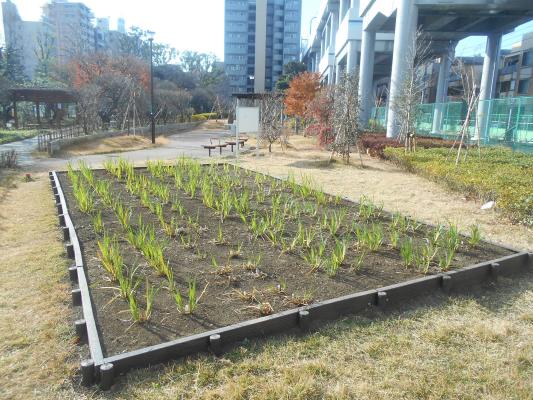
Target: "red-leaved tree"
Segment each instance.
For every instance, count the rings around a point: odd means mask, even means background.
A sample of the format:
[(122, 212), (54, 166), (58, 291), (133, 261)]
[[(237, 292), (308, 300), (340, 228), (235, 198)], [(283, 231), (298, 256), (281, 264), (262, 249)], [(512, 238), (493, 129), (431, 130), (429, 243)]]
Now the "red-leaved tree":
[(285, 104), (285, 111), (288, 116), (304, 117), (307, 107), (314, 99), (320, 88), (319, 74), (310, 72), (304, 72), (299, 74), (291, 80), (289, 87), (286, 93)]
[(325, 146), (332, 143), (334, 139), (333, 124), (334, 96), (335, 90), (333, 86), (325, 86), (320, 90), (306, 108), (305, 114), (305, 118), (311, 121), (306, 130), (307, 134), (317, 136), (320, 145)]

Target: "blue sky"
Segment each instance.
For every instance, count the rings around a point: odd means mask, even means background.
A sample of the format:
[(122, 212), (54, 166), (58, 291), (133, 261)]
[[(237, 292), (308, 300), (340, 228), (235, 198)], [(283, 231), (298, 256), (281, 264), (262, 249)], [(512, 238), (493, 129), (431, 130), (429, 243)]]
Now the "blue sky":
[[(133, 25), (156, 32), (156, 40), (169, 44), (180, 51), (191, 50), (214, 53), (222, 60), (223, 56), (224, 0), (99, 0), (78, 0), (83, 2), (92, 9), (96, 17), (111, 17), (111, 27), (113, 28), (118, 17), (124, 17), (128, 27)], [(43, 0), (11, 0), (16, 4), (23, 19), (30, 20), (39, 20), (41, 13), (40, 7), (47, 1)], [(456, 51), (456, 55), (467, 55), (482, 54), (485, 47), (485, 37), (471, 37), (459, 43)], [(302, 18), (302, 38), (308, 37), (310, 21), (316, 14), (322, 0), (302, 0), (303, 7)], [(519, 41), (523, 33), (533, 31), (533, 21), (519, 27), (511, 34), (504, 36), (502, 44), (502, 48), (510, 48), (512, 44)]]

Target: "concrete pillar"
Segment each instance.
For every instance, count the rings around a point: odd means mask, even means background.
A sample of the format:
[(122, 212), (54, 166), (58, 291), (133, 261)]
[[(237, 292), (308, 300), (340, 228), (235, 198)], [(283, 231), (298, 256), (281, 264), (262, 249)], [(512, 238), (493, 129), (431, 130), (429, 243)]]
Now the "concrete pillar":
[(14, 101), (13, 104), (13, 115), (15, 123), (15, 128), (18, 129), (19, 127), (18, 113), (17, 106), (17, 101)]
[(346, 0), (340, 0), (339, 13), (339, 26), (341, 21), (342, 23), (342, 18), (346, 10), (346, 8), (348, 1)]
[(339, 84), (342, 76), (342, 69), (340, 63), (341, 62), (336, 61), (335, 64), (335, 83), (338, 84)]
[(487, 126), (489, 110), (489, 105), (487, 100), (494, 98), (498, 73), (498, 66), (502, 34), (492, 34), (487, 36), (487, 42), (484, 59), (481, 81), (479, 100), (477, 115), (477, 125), (473, 139), (477, 140), (479, 135), (484, 139), (487, 135)]
[(355, 73), (359, 68), (359, 53), (358, 46), (359, 42), (354, 40), (350, 40), (348, 43), (347, 58), (347, 66), (346, 68), (348, 73)]
[(41, 125), (41, 121), (40, 108), (40, 103), (38, 100), (35, 105), (36, 109), (36, 112), (37, 122), (39, 126)]
[(329, 45), (330, 47), (330, 51), (333, 51), (335, 48), (336, 36), (336, 32), (337, 34), (339, 24), (338, 17), (338, 12), (332, 12), (331, 15), (331, 26), (330, 41)]
[(389, 101), (388, 117), (387, 124), (387, 137), (392, 138), (397, 137), (399, 133), (399, 129), (394, 103), (400, 95), (402, 82), (405, 75), (405, 70), (409, 63), (414, 62), (408, 54), (412, 52), (410, 47), (414, 45), (414, 35), (416, 31), (418, 18), (418, 9), (413, 0), (398, 0), (395, 29), (393, 57)]
[(435, 108), (434, 112), (433, 121), (432, 133), (437, 134), (441, 133), (441, 128), (443, 113), (443, 103), (445, 103), (447, 97), (449, 78), (450, 69), (451, 65), (451, 58), (449, 53), (446, 52), (441, 55), (440, 60), (435, 103)]
[[(360, 118), (361, 126), (365, 127), (368, 122), (373, 104), (373, 80), (374, 66), (375, 48), (376, 32), (372, 31), (363, 30), (362, 34), (360, 66), (359, 77), (359, 94), (361, 106)], [(351, 71), (350, 66), (347, 70)]]

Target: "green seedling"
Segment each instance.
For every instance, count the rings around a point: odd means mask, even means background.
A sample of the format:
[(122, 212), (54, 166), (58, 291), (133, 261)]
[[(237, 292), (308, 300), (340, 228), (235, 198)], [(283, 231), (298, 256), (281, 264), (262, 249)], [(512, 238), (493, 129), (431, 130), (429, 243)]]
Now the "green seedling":
[(100, 252), (99, 254), (102, 265), (109, 275), (112, 282), (117, 282), (118, 276), (122, 273), (123, 265), (123, 259), (119, 249), (118, 244), (116, 237), (111, 237), (105, 232), (102, 239), (97, 242)]
[(424, 244), (415, 252), (414, 257), (415, 265), (419, 268), (422, 273), (427, 274), (431, 265), (431, 263), (437, 254), (437, 249), (429, 240), (424, 242)]
[(197, 307), (203, 294), (207, 288), (207, 284), (204, 290), (200, 296), (197, 295), (197, 284), (195, 279), (188, 280), (187, 304), (186, 305), (179, 289), (175, 290), (174, 294), (174, 298), (176, 303), (178, 312), (182, 314), (193, 314)]
[(457, 226), (453, 224), (451, 224), (445, 234), (443, 239), (444, 241), (444, 247), (449, 250), (457, 251), (461, 243), (461, 240)]
[(405, 233), (408, 229), (409, 223), (408, 224), (408, 219), (399, 213), (394, 213), (392, 216), (391, 228), (395, 230), (397, 230), (401, 233)]
[(214, 273), (221, 276), (225, 275), (229, 275), (234, 270), (228, 262), (226, 265), (221, 265), (219, 264), (214, 256), (212, 256), (211, 263), (214, 269)]
[(476, 246), (480, 243), (481, 239), (481, 233), (480, 229), (478, 225), (471, 225), (470, 230), (470, 238), (468, 239), (468, 243), (471, 247), (475, 247)]
[(403, 242), (400, 247), (400, 255), (403, 261), (405, 267), (408, 267), (412, 265), (414, 261), (415, 256), (414, 253), (414, 249), (413, 242), (411, 238), (406, 239), (408, 240), (403, 241)]
[(243, 266), (244, 269), (248, 271), (257, 271), (258, 268), (260, 264), (262, 257), (261, 253), (253, 258), (249, 259)]
[(444, 249), (444, 253), (443, 255), (439, 255), (438, 260), (439, 268), (443, 271), (447, 271), (450, 269), (455, 253), (456, 252), (452, 249)]
[(398, 244), (400, 236), (399, 232), (395, 230), (389, 232), (389, 238), (390, 246), (395, 249), (398, 247)]
[(225, 239), (222, 228), (222, 225), (219, 223), (218, 225), (216, 238), (215, 239), (215, 244), (220, 245), (226, 244), (225, 243)]
[(94, 231), (97, 235), (103, 233), (105, 228), (103, 223), (101, 210), (98, 210), (92, 217), (92, 223)]
[(152, 314), (155, 295), (156, 295), (159, 289), (156, 288), (150, 285), (150, 284), (147, 278), (145, 283), (146, 290), (144, 298), (145, 298), (145, 308), (141, 309), (133, 292), (128, 295), (128, 300), (133, 321), (139, 323), (144, 323), (150, 320)]
[(127, 300), (130, 295), (135, 292), (140, 284), (141, 280), (137, 275), (137, 271), (138, 267), (135, 267), (131, 272), (126, 268), (120, 271), (118, 278), (120, 297)]
[(360, 270), (367, 255), (367, 251), (366, 249), (362, 249), (358, 254), (355, 261), (351, 266), (351, 269), (356, 272)]
[(347, 248), (346, 242), (343, 240), (337, 240), (331, 254), (329, 262), (326, 265), (326, 269), (329, 276), (331, 277), (336, 275), (339, 268), (343, 263), (345, 259)]
[(118, 200), (115, 204), (115, 212), (117, 217), (123, 228), (127, 229), (130, 225), (130, 221), (132, 213), (132, 209), (131, 208), (127, 208), (119, 201)]
[(177, 212), (180, 217), (184, 217), (183, 216), (185, 213), (185, 209), (178, 198), (175, 198), (172, 203), (172, 205), (171, 207), (172, 211)]
[(286, 299), (286, 302), (295, 306), (296, 307), (301, 307), (310, 305), (314, 301), (312, 293), (308, 291), (306, 291), (306, 292), (300, 295), (301, 294), (294, 294), (296, 293), (291, 294), (291, 296)]
[(89, 214), (94, 210), (95, 202), (94, 196), (90, 190), (85, 185), (81, 180), (79, 183), (73, 186), (73, 194), (77, 201), (79, 210), (84, 213)]

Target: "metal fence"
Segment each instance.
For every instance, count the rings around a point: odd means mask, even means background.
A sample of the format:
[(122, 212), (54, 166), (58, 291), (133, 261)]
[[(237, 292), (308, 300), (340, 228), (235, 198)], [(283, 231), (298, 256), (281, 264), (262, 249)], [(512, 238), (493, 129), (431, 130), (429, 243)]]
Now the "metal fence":
[[(511, 97), (481, 101), (471, 117), (468, 132), (470, 138), (477, 140), (478, 132), (481, 142), (486, 145), (504, 145), (519, 149), (523, 149), (533, 151), (533, 97)], [(438, 137), (453, 138), (460, 132), (466, 118), (467, 110), (466, 104), (462, 102), (448, 102), (445, 103), (421, 104), (418, 109), (418, 114), (415, 126), (418, 134)], [(387, 107), (377, 107), (372, 110), (371, 119), (371, 126), (386, 130), (387, 120)], [(482, 122), (477, 120), (477, 115), (487, 115), (486, 120)]]

